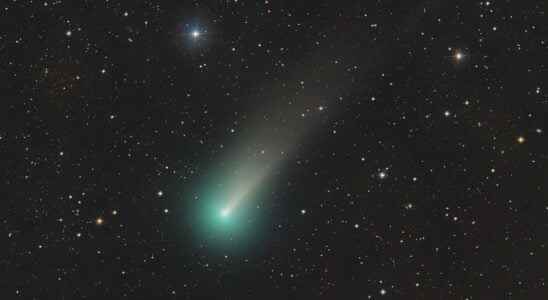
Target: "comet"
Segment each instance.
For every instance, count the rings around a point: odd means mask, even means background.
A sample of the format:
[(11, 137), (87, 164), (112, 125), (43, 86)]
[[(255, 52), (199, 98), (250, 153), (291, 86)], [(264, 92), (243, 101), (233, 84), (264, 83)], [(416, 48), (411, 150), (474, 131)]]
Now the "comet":
[[(330, 46), (318, 50), (290, 68), (288, 72), (280, 74), (278, 79), (258, 83), (246, 97), (252, 111), (237, 122), (237, 126), (227, 125), (231, 130), (227, 143), (204, 172), (210, 175), (196, 199), (205, 207), (200, 214), (204, 220), (195, 227), (206, 227), (209, 235), (216, 236), (226, 236), (231, 241), (240, 230), (248, 231), (259, 222), (254, 216), (261, 207), (260, 203), (268, 200), (262, 192), (273, 178), (295, 163), (299, 150), (304, 149), (315, 140), (312, 138), (328, 134), (336, 134), (337, 130), (333, 126), (339, 113), (349, 108), (346, 96), (351, 92), (362, 95), (373, 80), (369, 78), (356, 78), (352, 70), (367, 69), (373, 73), (388, 62), (387, 57), (391, 54), (389, 50), (394, 48), (390, 41), (383, 43), (365, 43), (359, 47), (349, 46), (356, 45), (355, 34), (333, 36), (328, 45), (347, 45), (343, 47)], [(421, 14), (419, 9), (405, 28), (409, 28), (409, 36), (414, 37), (414, 24)], [(361, 41), (367, 41), (366, 36), (361, 36)], [(199, 36), (198, 32), (192, 36)]]

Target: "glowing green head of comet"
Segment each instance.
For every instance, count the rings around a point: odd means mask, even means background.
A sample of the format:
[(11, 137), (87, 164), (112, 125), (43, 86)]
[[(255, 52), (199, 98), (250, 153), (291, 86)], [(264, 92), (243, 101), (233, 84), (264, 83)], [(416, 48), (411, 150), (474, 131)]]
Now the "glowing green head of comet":
[(265, 213), (261, 209), (261, 203), (264, 198), (262, 189), (258, 185), (263, 175), (254, 172), (252, 176), (248, 172), (244, 175), (240, 171), (236, 174), (232, 173), (224, 176), (217, 174), (216, 178), (211, 178), (198, 189), (193, 202), (192, 215), (194, 231), (201, 244), (206, 244), (215, 248), (236, 249), (248, 244), (257, 238), (256, 233), (262, 221), (261, 215)]
[(248, 145), (233, 148), (236, 150), (227, 152), (205, 169), (200, 179), (193, 189), (192, 201), (189, 198), (191, 224), (193, 233), (200, 246), (218, 249), (254, 249), (249, 245), (262, 241), (268, 230), (262, 230), (267, 223), (268, 217), (272, 211), (268, 209), (272, 204), (272, 194), (270, 188), (282, 162), (285, 158), (287, 140), (264, 133), (254, 138), (254, 133), (249, 139), (255, 141)]
[(215, 193), (202, 199), (203, 203), (202, 211), (200, 214), (200, 226), (204, 229), (202, 233), (206, 238), (221, 239), (230, 239), (240, 236), (244, 231), (249, 218), (250, 208), (246, 206), (236, 210), (232, 210), (226, 206), (222, 193)]
[(229, 217), (231, 211), (230, 210), (228, 207), (224, 207), (226, 208), (221, 209), (221, 212), (220, 213), (222, 218), (226, 218), (225, 219)]

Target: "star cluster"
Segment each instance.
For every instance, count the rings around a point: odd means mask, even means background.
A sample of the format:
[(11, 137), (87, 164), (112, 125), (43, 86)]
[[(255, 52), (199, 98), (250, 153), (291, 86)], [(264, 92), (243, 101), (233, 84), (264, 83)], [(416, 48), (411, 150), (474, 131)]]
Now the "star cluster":
[(0, 4), (0, 74), (2, 81), (0, 148), (2, 163), (1, 256), (0, 299), (546, 299), (546, 275), (548, 223), (548, 145), (545, 133), (548, 98), (548, 7), (544, 1), (223, 1), (19, 1)]

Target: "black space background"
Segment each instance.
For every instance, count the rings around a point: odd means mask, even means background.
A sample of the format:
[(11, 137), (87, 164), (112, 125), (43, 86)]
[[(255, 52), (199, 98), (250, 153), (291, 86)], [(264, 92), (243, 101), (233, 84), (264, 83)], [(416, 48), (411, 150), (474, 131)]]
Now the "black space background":
[[(548, 24), (543, 1), (394, 1), (237, 1), (12, 1), (0, 4), (0, 162), (2, 167), (0, 217), (0, 299), (496, 299), (546, 299), (546, 243), (548, 231), (546, 114), (548, 97)], [(284, 118), (298, 120), (303, 112), (287, 109), (287, 101), (298, 99), (299, 81), (320, 94), (329, 89), (334, 96), (323, 100), (326, 109), (320, 113), (312, 102), (308, 114), (318, 114), (318, 123), (301, 139), (266, 187), (267, 192), (256, 215), (265, 226), (236, 249), (216, 249), (197, 237), (187, 219), (199, 201), (192, 196), (197, 186), (208, 179), (225, 150), (237, 148), (253, 130), (248, 120), (275, 112), (265, 110), (278, 107)], [(342, 67), (308, 86), (309, 76), (338, 59)], [(206, 31), (195, 41), (188, 35), (195, 28)], [(465, 55), (461, 62), (454, 57), (457, 50)]]

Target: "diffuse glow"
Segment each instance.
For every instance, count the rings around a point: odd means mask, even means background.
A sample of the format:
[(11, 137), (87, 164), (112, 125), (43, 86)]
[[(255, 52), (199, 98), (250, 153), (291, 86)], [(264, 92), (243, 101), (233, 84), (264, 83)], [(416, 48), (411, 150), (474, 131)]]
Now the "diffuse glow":
[(226, 207), (227, 208), (223, 208), (221, 211), (221, 216), (224, 217), (228, 217), (230, 213), (230, 208)]

